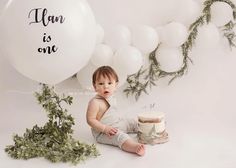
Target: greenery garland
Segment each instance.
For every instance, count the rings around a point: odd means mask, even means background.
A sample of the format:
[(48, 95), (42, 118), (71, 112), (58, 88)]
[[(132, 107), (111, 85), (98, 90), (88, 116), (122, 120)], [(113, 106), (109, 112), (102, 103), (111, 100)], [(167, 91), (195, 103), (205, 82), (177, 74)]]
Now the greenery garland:
[(67, 114), (67, 109), (62, 108), (61, 104), (64, 103), (71, 105), (73, 98), (70, 96), (66, 96), (63, 94), (61, 98), (53, 91), (54, 87), (50, 88), (46, 85), (43, 85), (42, 89), (42, 93), (35, 92), (35, 96), (44, 109), (48, 115), (48, 121), (42, 128), (36, 125), (31, 129), (27, 129), (23, 136), (14, 135), (13, 139), (15, 144), (7, 146), (5, 150), (12, 158), (19, 159), (28, 159), (38, 157), (43, 157), (53, 162), (72, 162), (74, 165), (84, 160), (89, 157), (95, 157), (99, 155), (99, 153), (94, 144), (90, 145), (80, 142), (72, 138), (72, 134), (73, 132), (72, 127), (74, 124), (74, 118), (70, 115)]
[[(144, 93), (148, 94), (147, 89), (157, 85), (156, 82), (160, 79), (166, 77), (171, 77), (169, 82), (170, 83), (177, 78), (183, 76), (187, 72), (188, 64), (189, 62), (193, 63), (189, 56), (189, 53), (194, 45), (198, 32), (198, 28), (204, 24), (208, 24), (211, 20), (211, 5), (215, 2), (224, 2), (230, 5), (233, 11), (233, 19), (236, 20), (236, 8), (234, 4), (229, 0), (206, 0), (204, 3), (204, 8), (202, 11), (202, 15), (194, 22), (190, 25), (189, 29), (190, 33), (185, 43), (181, 45), (182, 52), (183, 58), (183, 63), (182, 67), (178, 70), (174, 72), (167, 72), (160, 69), (160, 64), (156, 58), (157, 51), (160, 45), (153, 51), (149, 55), (149, 67), (147, 68), (142, 67), (138, 72), (132, 75), (128, 76), (127, 81), (128, 85), (126, 89), (124, 89), (124, 93), (126, 93), (127, 97), (131, 95), (131, 96), (135, 96), (135, 99), (138, 100), (141, 94)], [(223, 31), (223, 35), (228, 41), (230, 47), (236, 47), (235, 41), (236, 37), (235, 33), (233, 30), (235, 23), (231, 21), (219, 29)]]

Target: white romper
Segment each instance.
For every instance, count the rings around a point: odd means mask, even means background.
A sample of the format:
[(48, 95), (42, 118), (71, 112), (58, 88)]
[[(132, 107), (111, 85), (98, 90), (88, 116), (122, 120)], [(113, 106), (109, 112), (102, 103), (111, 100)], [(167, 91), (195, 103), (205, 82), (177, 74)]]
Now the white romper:
[(117, 112), (115, 100), (113, 97), (106, 99), (98, 95), (97, 95), (93, 98), (98, 99), (102, 99), (108, 103), (109, 104), (109, 108), (108, 109), (104, 114), (101, 119), (100, 122), (106, 125), (108, 125), (118, 129), (118, 132), (114, 135), (110, 137), (103, 133), (96, 130), (92, 128), (92, 133), (94, 137), (98, 143), (107, 144), (117, 146), (121, 148), (122, 144), (127, 140), (131, 138), (127, 133), (137, 133), (138, 131), (138, 123), (135, 119), (131, 119), (118, 117)]

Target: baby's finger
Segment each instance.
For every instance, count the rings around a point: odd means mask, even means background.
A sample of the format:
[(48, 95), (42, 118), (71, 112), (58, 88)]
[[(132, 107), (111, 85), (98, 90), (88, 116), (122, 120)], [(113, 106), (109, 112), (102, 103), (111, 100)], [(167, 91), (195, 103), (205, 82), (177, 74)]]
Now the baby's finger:
[(118, 132), (114, 132), (113, 135), (114, 135)]
[(116, 134), (117, 133), (111, 132), (110, 131), (109, 136), (110, 138)]
[(116, 128), (111, 129), (115, 132), (117, 132), (119, 130)]
[(113, 133), (115, 134), (119, 131), (117, 129), (113, 129), (112, 132)]
[(115, 132), (112, 131), (108, 134), (111, 136), (115, 135)]
[(118, 132), (111, 131), (110, 134), (112, 136), (116, 134)]

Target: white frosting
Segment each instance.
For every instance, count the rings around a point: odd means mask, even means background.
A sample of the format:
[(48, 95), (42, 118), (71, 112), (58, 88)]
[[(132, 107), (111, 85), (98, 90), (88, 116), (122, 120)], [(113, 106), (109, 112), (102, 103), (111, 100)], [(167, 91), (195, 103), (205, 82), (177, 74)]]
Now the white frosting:
[[(151, 111), (153, 112), (144, 112), (139, 114), (138, 117), (140, 120), (145, 121), (147, 122), (142, 123), (144, 122), (139, 122), (139, 130), (141, 133), (148, 134), (154, 127), (156, 133), (160, 133), (164, 131), (165, 129), (165, 116), (163, 112), (155, 112)], [(156, 119), (160, 119), (160, 122), (156, 123), (148, 122), (148, 120), (153, 120)]]
[(147, 120), (156, 119), (160, 119), (160, 120), (164, 119), (165, 115), (163, 112), (158, 112), (153, 111), (149, 112), (143, 112), (139, 114), (138, 113), (138, 118), (142, 120)]

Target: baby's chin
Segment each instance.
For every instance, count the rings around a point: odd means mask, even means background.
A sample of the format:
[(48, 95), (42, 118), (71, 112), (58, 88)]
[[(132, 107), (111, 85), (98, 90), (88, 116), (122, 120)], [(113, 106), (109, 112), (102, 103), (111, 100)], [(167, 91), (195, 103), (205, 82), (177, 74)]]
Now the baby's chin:
[(108, 98), (112, 95), (111, 94), (107, 94), (101, 93), (99, 94), (101, 97)]
[(103, 95), (103, 97), (107, 98), (111, 96), (111, 93), (109, 92), (104, 92)]

